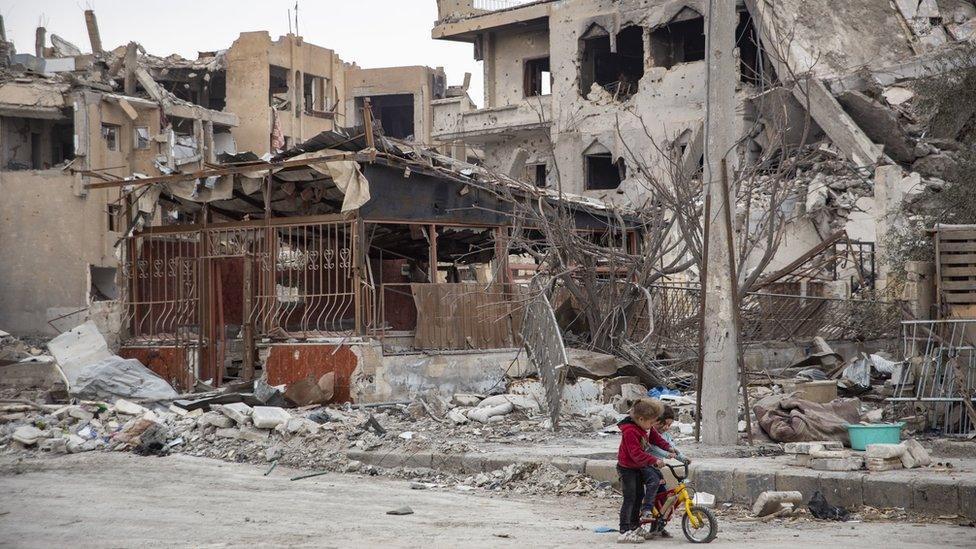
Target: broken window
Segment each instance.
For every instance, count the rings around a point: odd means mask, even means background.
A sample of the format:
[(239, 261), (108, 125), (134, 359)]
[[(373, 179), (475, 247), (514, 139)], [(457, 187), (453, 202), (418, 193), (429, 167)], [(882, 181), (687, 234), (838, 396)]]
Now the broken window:
[(109, 204), (107, 207), (107, 228), (109, 232), (120, 232), (120, 226), (119, 219), (121, 211), (121, 206), (117, 204)]
[(700, 14), (691, 9), (686, 7), (673, 18), (668, 24), (651, 31), (649, 45), (651, 65), (669, 69), (677, 64), (705, 60), (705, 46), (704, 19)]
[(740, 11), (739, 20), (736, 32), (736, 44), (739, 50), (740, 70), (740, 81), (755, 85), (760, 85), (762, 81), (762, 67), (760, 54), (759, 39), (748, 11)]
[(290, 110), (290, 105), (288, 77), (288, 69), (279, 66), (269, 65), (269, 105), (279, 110)]
[(547, 187), (547, 165), (544, 163), (540, 163), (536, 164), (527, 164), (525, 170), (525, 179), (534, 183), (537, 187), (542, 188)]
[(118, 291), (116, 283), (116, 275), (117, 269), (112, 267), (98, 267), (93, 265), (89, 265), (90, 284), (90, 301), (106, 301), (113, 300), (118, 298)]
[(605, 190), (616, 189), (620, 184), (625, 174), (625, 168), (622, 158), (615, 162), (609, 152), (605, 153), (599, 153), (589, 154), (585, 156), (585, 185), (587, 190)]
[(107, 150), (114, 151), (119, 151), (119, 126), (110, 124), (101, 124), (101, 133)]
[[(392, 94), (388, 95), (369, 96), (371, 107), (372, 116), (374, 120), (379, 121), (383, 131), (386, 136), (403, 139), (413, 138), (414, 132), (414, 101), (413, 94)], [(357, 112), (361, 113), (364, 97), (356, 98)]]
[(305, 74), (303, 86), (304, 94), (304, 109), (307, 114), (325, 113), (329, 110), (327, 94), (328, 90), (328, 79), (313, 75)]
[(134, 148), (138, 150), (144, 150), (149, 149), (150, 139), (149, 128), (145, 126), (136, 126), (133, 133), (134, 139)]
[(638, 84), (644, 73), (644, 47), (642, 27), (632, 25), (624, 28), (616, 35), (616, 51), (612, 51), (610, 36), (607, 31), (595, 23), (582, 37), (580, 46), (581, 56), (580, 91), (582, 96), (587, 96), (595, 83), (607, 90), (616, 99), (626, 99), (638, 91)]
[(10, 117), (0, 117), (0, 143), (2, 143), (2, 154), (0, 154), (0, 168), (8, 170), (47, 169), (73, 158), (74, 127), (71, 121)]
[(294, 84), (293, 88), (295, 91), (294, 102), (295, 100), (295, 110), (296, 116), (300, 115), (303, 111), (304, 98), (302, 90), (303, 90), (303, 82), (302, 73), (299, 71), (294, 71)]
[(525, 97), (551, 95), (551, 80), (550, 61), (549, 57), (526, 60), (524, 66), (524, 93)]

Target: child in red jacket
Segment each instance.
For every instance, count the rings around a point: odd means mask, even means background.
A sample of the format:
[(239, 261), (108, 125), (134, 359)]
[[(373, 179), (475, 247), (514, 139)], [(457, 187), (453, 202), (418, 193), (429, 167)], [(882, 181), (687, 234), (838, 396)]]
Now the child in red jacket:
[[(652, 444), (669, 451), (670, 447), (657, 433), (651, 429), (663, 411), (663, 406), (658, 400), (640, 399), (634, 403), (628, 416), (618, 424), (621, 433), (617, 469), (620, 478), (623, 495), (623, 501), (620, 513), (620, 543), (642, 543), (644, 538), (637, 529), (640, 525), (640, 515), (645, 489), (644, 470), (650, 469), (656, 473), (658, 479), (663, 478), (657, 468), (662, 462), (643, 449), (646, 444)], [(649, 431), (653, 432), (653, 439), (648, 439)]]

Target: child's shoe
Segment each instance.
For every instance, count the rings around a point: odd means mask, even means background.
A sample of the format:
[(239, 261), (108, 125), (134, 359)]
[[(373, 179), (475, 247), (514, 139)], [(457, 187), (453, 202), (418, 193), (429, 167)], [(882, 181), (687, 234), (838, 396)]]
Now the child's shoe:
[(646, 541), (654, 538), (657, 534), (657, 531), (655, 527), (654, 523), (643, 524), (638, 530)]
[(645, 539), (641, 532), (639, 528), (622, 533), (618, 536), (617, 543), (626, 544), (636, 544), (643, 543)]

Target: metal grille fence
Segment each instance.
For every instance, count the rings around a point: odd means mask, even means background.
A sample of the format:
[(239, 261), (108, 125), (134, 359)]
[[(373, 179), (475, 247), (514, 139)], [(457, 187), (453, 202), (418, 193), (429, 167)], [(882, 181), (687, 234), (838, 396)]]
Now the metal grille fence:
[[(207, 332), (201, 325), (213, 323), (222, 332), (224, 326), (251, 324), (259, 337), (310, 337), (343, 333), (356, 328), (357, 304), (361, 299), (366, 306), (371, 298), (370, 285), (357, 286), (355, 273), (358, 268), (356, 250), (355, 221), (344, 220), (268, 226), (218, 227), (182, 232), (147, 233), (129, 239), (129, 259), (123, 265), (125, 316), (123, 320), (131, 338), (166, 343)], [(369, 314), (360, 317), (360, 322), (369, 322)]]
[[(744, 298), (741, 310), (741, 339), (745, 342), (809, 339), (818, 335), (830, 340), (848, 339), (853, 340), (865, 340), (897, 337), (903, 312), (900, 303), (888, 301), (828, 298), (766, 293), (749, 293)], [(700, 289), (696, 287), (653, 285), (649, 289), (652, 295), (652, 318), (648, 313), (648, 307), (643, 305), (631, 334), (639, 339), (650, 330), (649, 344), (656, 348), (669, 348), (697, 346), (700, 314)]]
[(926, 414), (931, 425), (946, 435), (968, 435), (976, 426), (967, 412), (964, 396), (971, 399), (976, 387), (976, 350), (973, 343), (976, 339), (976, 320), (917, 320), (904, 322), (902, 326), (905, 363), (893, 396), (888, 401), (898, 403), (917, 403)]

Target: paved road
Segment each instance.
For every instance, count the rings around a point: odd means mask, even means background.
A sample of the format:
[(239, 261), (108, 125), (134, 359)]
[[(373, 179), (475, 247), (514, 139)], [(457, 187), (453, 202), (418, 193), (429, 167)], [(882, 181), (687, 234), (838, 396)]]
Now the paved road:
[[(447, 489), (411, 490), (408, 482), (354, 475), (333, 474), (291, 482), (288, 478), (297, 473), (280, 467), (266, 478), (262, 467), (180, 456), (155, 458), (116, 453), (90, 453), (19, 461), (5, 455), (0, 462), (0, 547), (280, 547), (575, 547), (614, 546), (615, 534), (593, 534), (593, 526), (612, 524), (617, 500), (488, 495)], [(955, 526), (876, 523), (847, 524), (810, 522), (787, 524), (744, 522), (720, 516), (722, 530), (713, 546), (777, 548), (818, 547), (976, 547), (976, 529)], [(675, 539), (648, 541), (645, 546), (687, 546), (674, 525)], [(408, 516), (387, 516), (385, 511), (408, 504), (416, 513)]]

